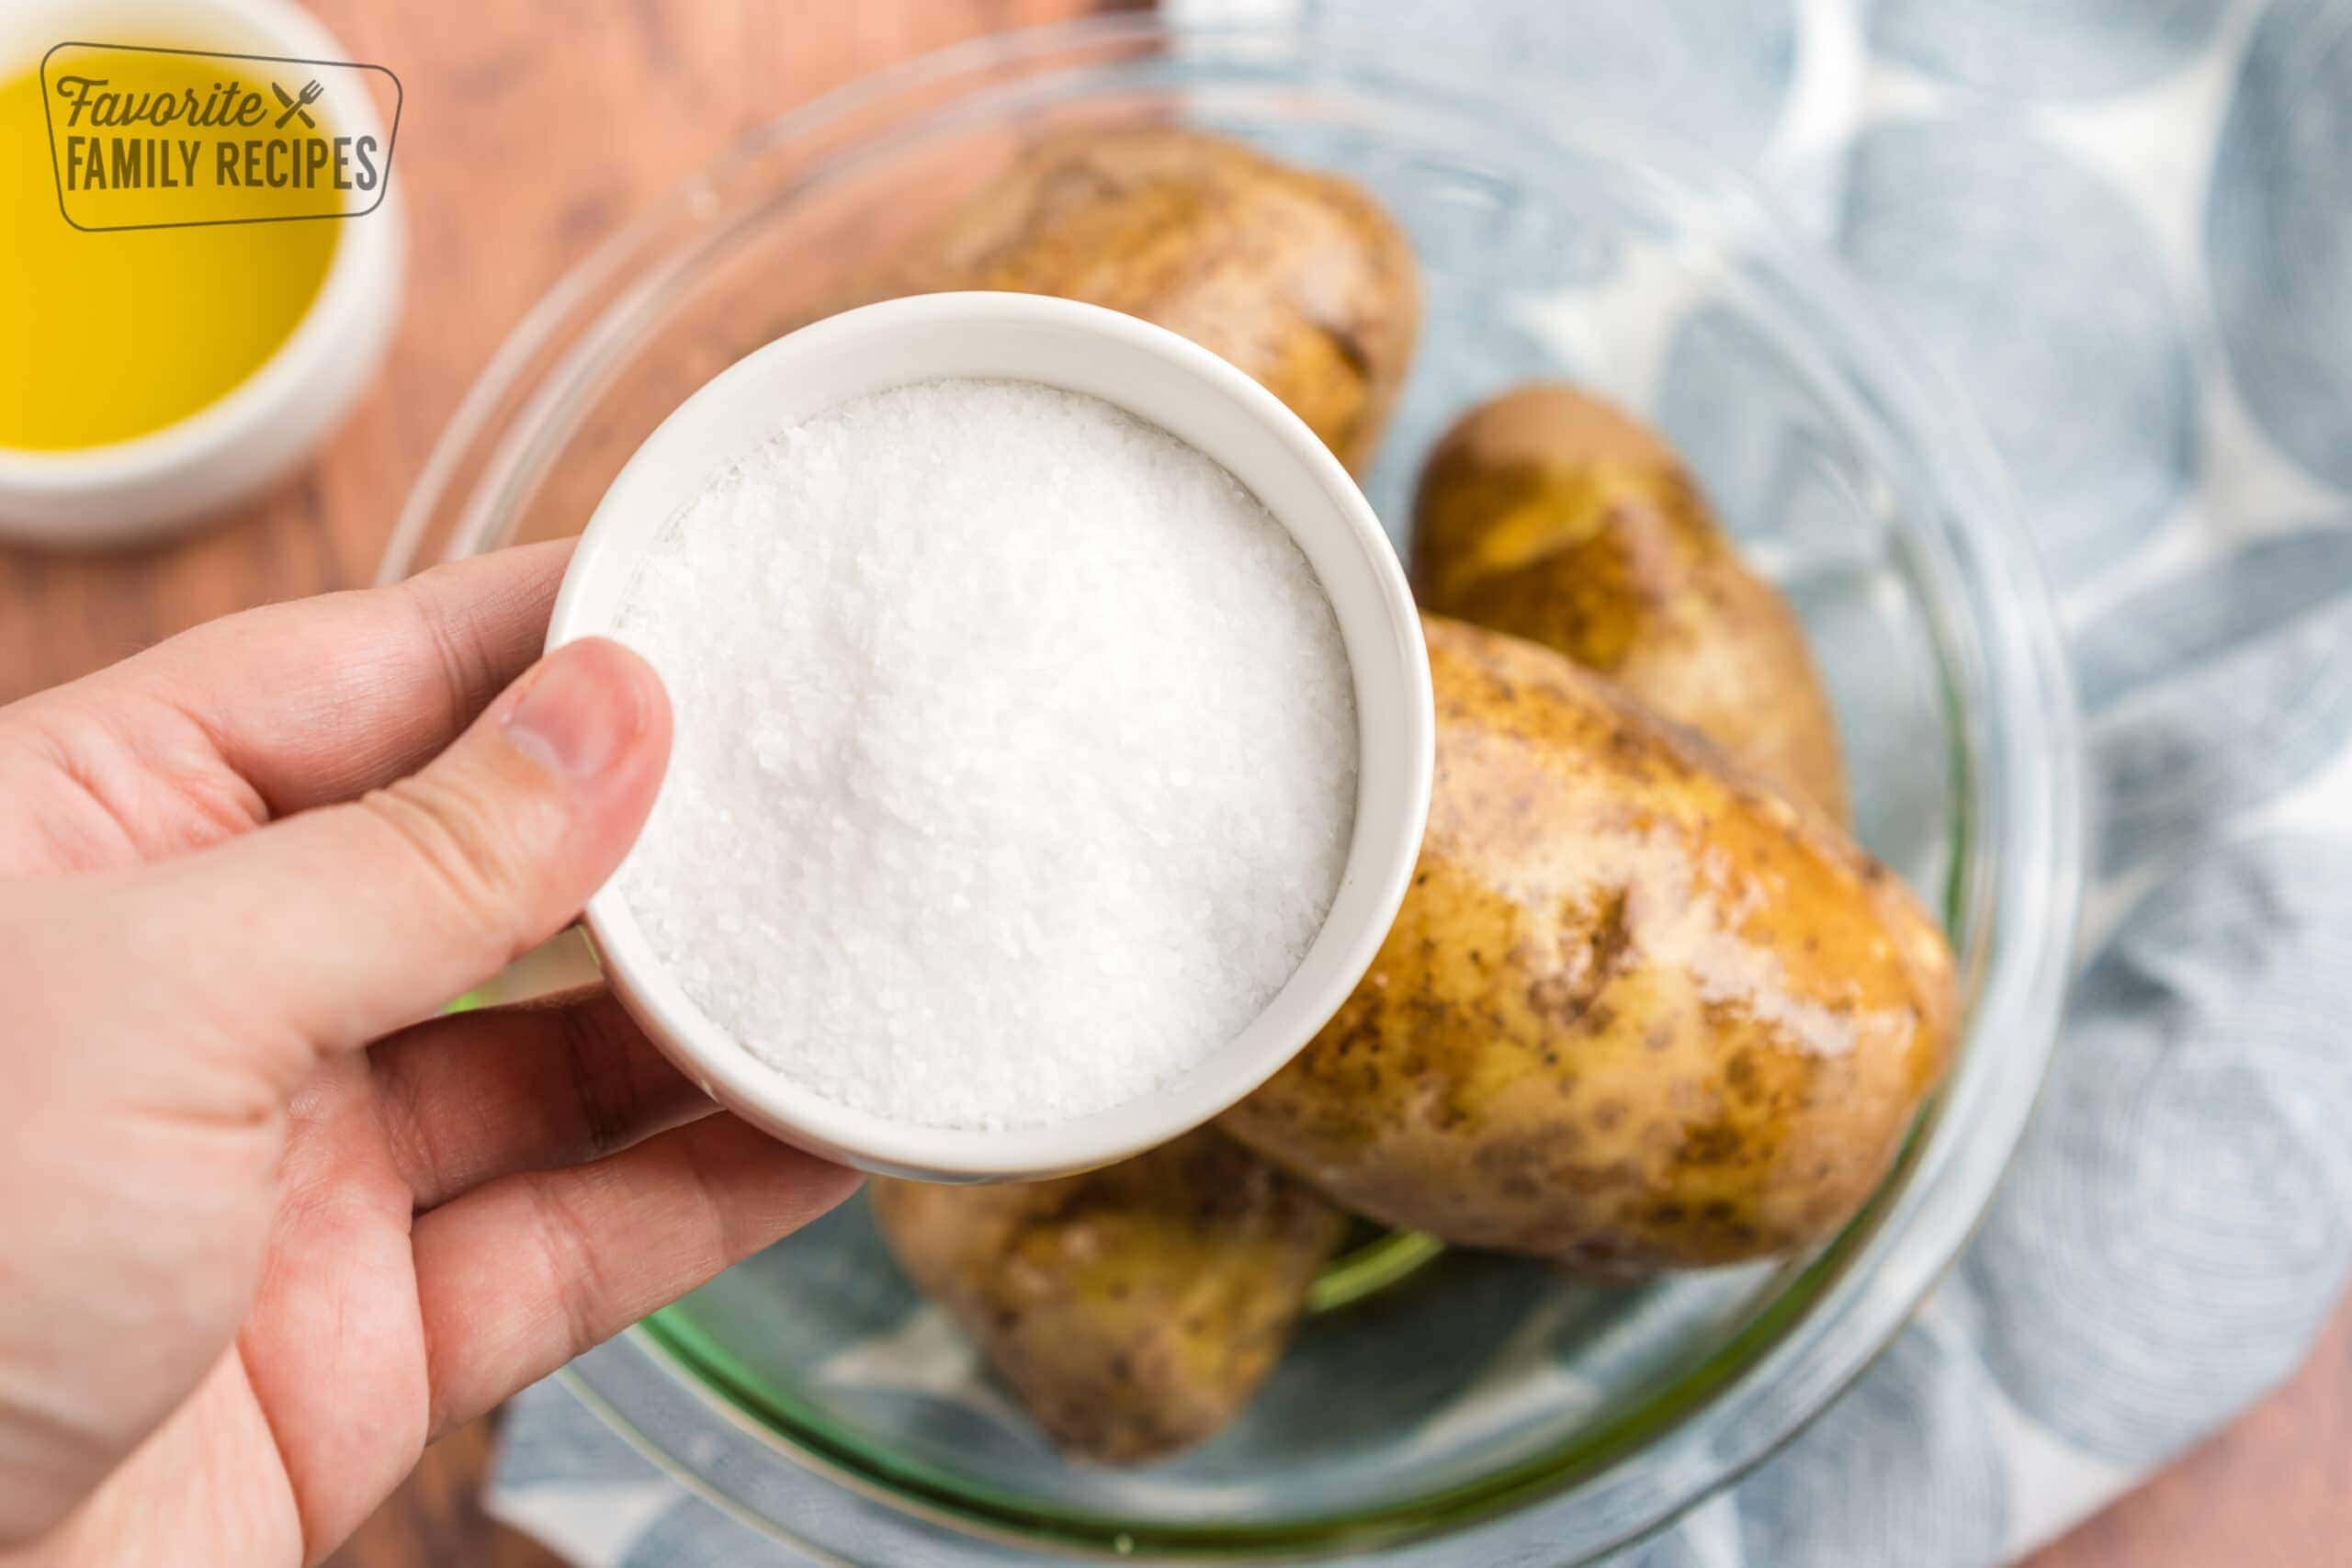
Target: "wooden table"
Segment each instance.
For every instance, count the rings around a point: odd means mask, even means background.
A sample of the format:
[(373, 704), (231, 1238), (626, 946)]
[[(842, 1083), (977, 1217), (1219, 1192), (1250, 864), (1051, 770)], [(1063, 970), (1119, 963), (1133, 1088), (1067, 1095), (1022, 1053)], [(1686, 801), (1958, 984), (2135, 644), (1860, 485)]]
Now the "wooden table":
[[(0, 549), (0, 702), (87, 671), (187, 625), (257, 603), (365, 583), (373, 572), (397, 505), (456, 401), (500, 338), (556, 277), (625, 216), (747, 129), (811, 95), (908, 55), (976, 33), (1089, 9), (1089, 0), (712, 1), (693, 6), (553, 0), (414, 0), (404, 6), (310, 0), (356, 58), (392, 65), (407, 86), (396, 174), (412, 221), (411, 293), (387, 371), (319, 461), (277, 493), (195, 538), (136, 554), (74, 557)], [(2352, 1531), (2352, 1310), (2344, 1312), (2293, 1385), (2143, 1490), (2036, 1560), (2033, 1568), (2185, 1568), (2191, 1564), (2314, 1564), (2345, 1562)], [(334, 1560), (345, 1568), (550, 1566), (552, 1557), (483, 1519), (475, 1503), (490, 1442), (482, 1422), (438, 1443), (412, 1480)]]

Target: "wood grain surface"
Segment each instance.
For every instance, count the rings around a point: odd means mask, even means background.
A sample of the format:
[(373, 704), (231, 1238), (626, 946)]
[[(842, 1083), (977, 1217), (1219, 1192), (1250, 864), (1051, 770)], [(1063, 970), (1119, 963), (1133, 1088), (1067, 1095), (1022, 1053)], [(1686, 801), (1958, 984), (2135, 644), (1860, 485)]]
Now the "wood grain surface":
[[(634, 209), (746, 130), (810, 96), (894, 61), (970, 35), (1091, 8), (1087, 0), (702, 0), (688, 6), (652, 0), (309, 0), (356, 58), (391, 65), (408, 91), (395, 170), (412, 226), (407, 306), (387, 369), (317, 462), (267, 498), (195, 536), (142, 552), (80, 556), (0, 548), (0, 701), (75, 677), (195, 622), (264, 602), (366, 583), (400, 502), (445, 420), (503, 335), (566, 268)], [(2220, 1437), (2033, 1562), (2032, 1568), (2292, 1568), (2352, 1562), (2352, 1316), (2345, 1311), (2294, 1382)], [(557, 1560), (481, 1515), (478, 1500), (492, 1426), (482, 1421), (435, 1444), (413, 1478), (334, 1560), (342, 1568), (549, 1568)]]

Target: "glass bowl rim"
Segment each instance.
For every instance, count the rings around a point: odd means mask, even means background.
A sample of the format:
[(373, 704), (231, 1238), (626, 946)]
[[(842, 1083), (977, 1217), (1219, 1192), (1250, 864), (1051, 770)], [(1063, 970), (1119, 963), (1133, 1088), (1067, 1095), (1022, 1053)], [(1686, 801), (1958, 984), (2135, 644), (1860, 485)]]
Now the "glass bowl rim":
[[(577, 264), (510, 333), (452, 415), (403, 505), (378, 580), (408, 576), (471, 459), (482, 465), (444, 554), (476, 554), (513, 498), (523, 455), (574, 408), (565, 395), (616, 345), (629, 315), (686, 264), (659, 267), (606, 300), (632, 262), (665, 255), (673, 225), (710, 209), (722, 184), (775, 152), (867, 116), (848, 149), (942, 111), (934, 103), (898, 118), (890, 104), (946, 86), (958, 105), (1008, 69), (1071, 54), (1062, 71), (1096, 67), (1087, 51), (1295, 54), (1311, 39), (1316, 83), (1456, 93), (1592, 156), (1616, 162), (1738, 212), (1740, 242), (1785, 278), (1860, 366), (1894, 428), (1932, 436), (1909, 446), (1939, 505), (1915, 525), (1931, 536), (1941, 606), (1964, 605), (1965, 626), (1938, 629), (1966, 774), (1959, 829), (2003, 851), (1994, 863), (1964, 842), (1947, 890), (1947, 918), (1972, 914), (1969, 1043), (1998, 1028), (2002, 1057), (1963, 1043), (1952, 1073), (1880, 1190), (1849, 1228), (1804, 1263), (1776, 1298), (1675, 1387), (1693, 1393), (1648, 1429), (1578, 1464), (1548, 1451), (1481, 1478), (1373, 1510), (1264, 1526), (1142, 1527), (1073, 1511), (987, 1503), (879, 1473), (778, 1425), (765, 1400), (751, 1398), (676, 1309), (666, 1309), (579, 1364), (569, 1375), (606, 1419), (681, 1480), (778, 1537), (823, 1553), (677, 1455), (610, 1395), (646, 1371), (683, 1386), (709, 1412), (790, 1461), (916, 1518), (1015, 1545), (1121, 1557), (1158, 1550), (1225, 1557), (1387, 1548), (1586, 1499), (1633, 1457), (1678, 1452), (1692, 1473), (1671, 1497), (1629, 1500), (1611, 1536), (1577, 1549), (1602, 1552), (1656, 1529), (1754, 1466), (1818, 1414), (1889, 1344), (1973, 1232), (2026, 1122), (2055, 1041), (2084, 872), (2082, 746), (2053, 601), (1996, 456), (1966, 403), (1874, 309), (1836, 259), (1797, 236), (1749, 175), (1663, 133), (1586, 111), (1545, 111), (1538, 74), (1451, 66), (1419, 52), (1401, 64), (1370, 39), (1328, 25), (1196, 26), (1141, 15), (1093, 17), (979, 37), (878, 72), (816, 98), (748, 134)], [(1802, 1390), (1759, 1412), (1762, 1389)], [(1973, 701), (1951, 690), (1955, 660)]]

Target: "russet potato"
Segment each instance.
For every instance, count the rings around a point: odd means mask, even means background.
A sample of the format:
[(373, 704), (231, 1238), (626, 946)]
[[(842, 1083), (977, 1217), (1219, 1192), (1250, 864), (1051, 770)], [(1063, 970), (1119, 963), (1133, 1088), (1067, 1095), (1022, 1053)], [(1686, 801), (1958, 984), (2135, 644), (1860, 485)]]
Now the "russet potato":
[(1367, 195), (1343, 180), (1272, 160), (1236, 141), (1175, 128), (1140, 127), (1067, 132), (1039, 141), (911, 251), (899, 292), (988, 289), (1046, 294), (1103, 306), (1156, 322), (1214, 351), (1259, 380), (1299, 415), (1350, 468), (1367, 463), (1408, 362), (1419, 316), (1417, 263), (1400, 230)]
[(1340, 1240), (1347, 1220), (1314, 1192), (1212, 1129), (1202, 1129), (1137, 1157), (1079, 1176), (1035, 1183), (958, 1188), (880, 1179), (869, 1185), (873, 1213), (887, 1243), (910, 1278), (972, 1334), (1013, 1393), (1061, 1449), (1099, 1462), (1135, 1463), (1162, 1457), (1210, 1436), (1240, 1409), (1278, 1360), (1315, 1277)]
[(1841, 822), (1847, 818), (1847, 793), (1835, 721), (1798, 621), (1777, 590), (1743, 563), (1676, 454), (1647, 426), (1605, 401), (1567, 386), (1532, 383), (1478, 405), (1451, 427), (1425, 465), (1417, 500), (1412, 570), (1423, 609), (1540, 642), (1611, 678), (1655, 713), (1697, 730), (1770, 783), (1811, 800)]
[(1616, 688), (1549, 648), (1436, 617), (1426, 617), (1439, 723), (1433, 807), (1414, 879), (1394, 927), (1351, 998), (1295, 1062), (1221, 1120), (1225, 1128), (1348, 1209), (1453, 1243), (1553, 1258), (1595, 1274), (1631, 1275), (1765, 1257), (1820, 1237), (1854, 1212), (1888, 1168), (1918, 1104), (1946, 1067), (1956, 1011), (1952, 964), (1939, 929), (1895, 876), (1855, 848), (1814, 808), (1787, 801), (1692, 732), (1658, 721)]

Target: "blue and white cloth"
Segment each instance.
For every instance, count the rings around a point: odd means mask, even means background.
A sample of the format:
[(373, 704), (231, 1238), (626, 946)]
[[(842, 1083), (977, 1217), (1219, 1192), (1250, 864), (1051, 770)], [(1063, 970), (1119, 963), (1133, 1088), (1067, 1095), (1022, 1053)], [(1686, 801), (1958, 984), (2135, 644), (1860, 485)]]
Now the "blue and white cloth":
[[(2292, 1371), (2345, 1290), (2352, 1249), (2352, 0), (1508, 0), (1482, 7), (1375, 0), (1346, 6), (1349, 22), (1553, 64), (1574, 86), (1632, 114), (1671, 101), (1681, 132), (1761, 173), (1973, 399), (2015, 479), (2060, 592), (2092, 750), (2096, 839), (2082, 976), (2043, 1103), (1976, 1243), (1911, 1328), (1838, 1404), (1762, 1469), (1623, 1561), (1643, 1568), (1983, 1568), (2045, 1542), (2220, 1426)], [(777, 1564), (800, 1561), (676, 1490), (551, 1384), (514, 1408), (492, 1510), (590, 1564)], [(1288, 15), (1312, 0), (1189, 0), (1172, 9)]]

